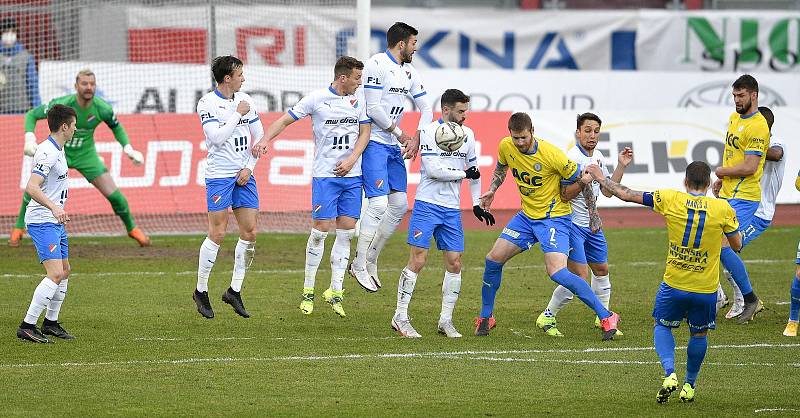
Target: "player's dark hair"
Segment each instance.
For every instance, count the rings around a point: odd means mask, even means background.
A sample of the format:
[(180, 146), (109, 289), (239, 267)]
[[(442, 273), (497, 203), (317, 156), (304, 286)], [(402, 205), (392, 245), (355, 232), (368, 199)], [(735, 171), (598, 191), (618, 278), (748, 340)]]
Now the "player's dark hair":
[(389, 48), (392, 48), (402, 41), (407, 42), (411, 36), (414, 36), (418, 35), (418, 31), (413, 27), (405, 23), (401, 22), (396, 22), (387, 30), (387, 44)]
[(758, 92), (759, 90), (758, 83), (756, 79), (752, 76), (748, 74), (744, 74), (737, 79), (732, 85), (734, 90), (739, 89), (745, 89), (751, 92)]
[(469, 103), (470, 97), (461, 91), (457, 89), (447, 89), (442, 95), (440, 101), (442, 107), (447, 106), (451, 108), (455, 106), (456, 103)]
[(235, 56), (229, 55), (224, 56), (219, 56), (213, 59), (211, 68), (214, 78), (217, 83), (223, 83), (225, 75), (230, 75), (232, 76), (235, 70), (243, 66), (243, 62)]
[(769, 108), (765, 106), (759, 106), (758, 108), (759, 112), (763, 115), (766, 120), (770, 132), (774, 122), (774, 115), (770, 108)]
[(518, 112), (511, 115), (508, 122), (508, 127), (509, 131), (514, 132), (521, 132), (526, 130), (533, 132), (533, 126), (532, 121), (530, 117), (527, 113), (522, 112)]
[(685, 174), (687, 182), (687, 186), (691, 189), (695, 190), (706, 189), (710, 184), (710, 178), (711, 168), (706, 162), (700, 161), (694, 161), (687, 166)]
[(70, 124), (74, 118), (76, 120), (76, 111), (71, 107), (60, 104), (56, 104), (47, 111), (47, 116), (48, 126), (51, 132), (57, 132), (63, 124)]
[(355, 58), (348, 56), (341, 56), (337, 61), (334, 67), (334, 71), (335, 79), (342, 75), (349, 76), (354, 69), (363, 70), (364, 66), (363, 62), (362, 62)]
[(585, 121), (589, 120), (595, 121), (600, 125), (602, 125), (602, 122), (600, 118), (596, 114), (588, 112), (584, 112), (586, 113), (579, 114), (577, 117), (577, 127), (578, 131), (582, 126)]

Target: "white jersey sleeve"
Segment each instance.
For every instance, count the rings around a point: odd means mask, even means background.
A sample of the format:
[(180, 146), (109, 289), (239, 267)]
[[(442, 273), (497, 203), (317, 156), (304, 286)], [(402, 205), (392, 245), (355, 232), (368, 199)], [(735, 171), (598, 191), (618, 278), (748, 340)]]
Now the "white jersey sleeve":
[[(254, 138), (251, 128), (251, 124), (260, 123), (260, 119), (250, 96), (245, 93), (237, 92), (230, 99), (223, 96), (217, 89), (200, 98), (197, 108), (205, 134), (208, 153), (205, 178), (227, 178), (234, 177), (244, 168), (251, 168), (255, 165), (255, 161), (250, 152)], [(236, 111), (238, 104), (243, 101), (249, 102), (250, 108), (249, 112), (242, 116)]]
[[(39, 145), (33, 159), (33, 167), (31, 175), (37, 175), (44, 178), (41, 188), (46, 197), (63, 209), (66, 203), (68, 191), (68, 168), (63, 148), (59, 147), (51, 137)], [(53, 215), (50, 209), (44, 206), (32, 198), (26, 210), (25, 219), (25, 224), (46, 223), (59, 223)]]
[(421, 113), (418, 125), (418, 130), (421, 130), (431, 122), (433, 117), (432, 109), (427, 100), (427, 93), (423, 86), (421, 78), (415, 68), (409, 65), (411, 69), (411, 79), (412, 83), (410, 91), (410, 94), (417, 108)]
[(381, 102), (384, 92), (384, 80), (383, 67), (380, 65), (379, 54), (370, 58), (365, 65), (363, 74), (363, 78), (366, 80), (363, 87), (365, 98), (367, 102), (366, 110), (376, 129), (384, 130), (390, 127), (393, 122), (383, 107)]
[(779, 161), (774, 161), (766, 160), (764, 164), (762, 177), (760, 181), (761, 189), (761, 199), (757, 210), (755, 216), (765, 220), (771, 221), (774, 215), (777, 197), (781, 187), (784, 175), (786, 162), (788, 153), (785, 145), (778, 141), (773, 139), (770, 144), (770, 148), (774, 146), (778, 146), (784, 149), (783, 158)]
[(456, 209), (460, 209), (460, 199), (461, 181), (465, 176), (464, 170), (468, 165), (468, 154), (474, 154), (474, 139), (468, 136), (461, 148), (453, 152), (443, 151), (436, 145), (434, 137), (436, 129), (442, 122), (441, 118), (425, 126), (420, 133), (421, 179), (417, 191), (415, 199), (445, 207)]

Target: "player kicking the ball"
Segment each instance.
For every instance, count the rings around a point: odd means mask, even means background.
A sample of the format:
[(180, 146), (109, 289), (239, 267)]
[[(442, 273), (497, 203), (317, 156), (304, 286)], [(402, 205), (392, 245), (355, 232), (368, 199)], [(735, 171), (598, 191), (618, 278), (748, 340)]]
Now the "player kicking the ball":
[(334, 69), (334, 81), (329, 87), (312, 92), (301, 100), (284, 115), (269, 126), (265, 140), (255, 145), (253, 155), (266, 154), (270, 142), (288, 126), (309, 115), (312, 119), (315, 150), (312, 172), (312, 227), (306, 248), (305, 276), (300, 309), (307, 316), (314, 311), (314, 290), (316, 274), (324, 253), (324, 243), (330, 229), (335, 225), (336, 236), (330, 256), (332, 272), (330, 288), (322, 294), (338, 316), (346, 317), (342, 304), (344, 292), (343, 281), (350, 256), (351, 239), (355, 236), (355, 226), (361, 210), (361, 193), (363, 182), (361, 172), (361, 155), (369, 140), (370, 120), (366, 115), (366, 104), (361, 94), (356, 95), (356, 91), (361, 84), (363, 63), (354, 58), (345, 56), (338, 59)]
[(218, 86), (213, 91), (203, 96), (198, 103), (197, 109), (206, 139), (208, 154), (205, 178), (209, 228), (208, 235), (200, 247), (197, 283), (193, 296), (199, 313), (206, 318), (213, 318), (214, 314), (208, 295), (208, 280), (226, 231), (228, 220), (228, 207), (232, 207), (239, 229), (239, 239), (236, 245), (233, 272), (230, 286), (222, 296), (223, 302), (231, 305), (235, 312), (246, 319), (250, 316), (243, 304), (240, 293), (246, 270), (254, 258), (258, 209), (259, 201), (255, 178), (252, 174), (257, 158), (252, 155), (250, 149), (254, 139), (261, 139), (265, 132), (249, 95), (240, 92), (244, 79), (241, 60), (232, 56), (220, 56), (213, 60), (211, 69)]
[(409, 225), (408, 240), (410, 255), (408, 263), (401, 273), (398, 285), (397, 306), (390, 325), (404, 337), (417, 338), (422, 336), (412, 327), (407, 308), (411, 300), (418, 275), (426, 263), (431, 236), (435, 238), (439, 250), (443, 251), (445, 270), (442, 288), (442, 305), (438, 326), (438, 332), (454, 339), (462, 336), (453, 325), (452, 314), (461, 289), (461, 256), (464, 250), (464, 236), (460, 208), (461, 179), (468, 178), (475, 217), (489, 225), (494, 225), (494, 217), (478, 205), (481, 188), (476, 160), (475, 137), (471, 129), (463, 125), (469, 105), (469, 97), (459, 90), (447, 89), (441, 97), (442, 118), (424, 127), (420, 135), (421, 177)]

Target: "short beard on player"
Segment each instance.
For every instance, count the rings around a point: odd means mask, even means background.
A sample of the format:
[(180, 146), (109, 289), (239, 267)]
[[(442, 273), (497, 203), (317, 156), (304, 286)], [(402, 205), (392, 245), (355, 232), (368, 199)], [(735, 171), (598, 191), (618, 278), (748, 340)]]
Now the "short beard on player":
[(404, 63), (411, 63), (413, 58), (413, 51), (406, 50), (402, 50), (400, 56), (401, 54), (401, 61)]
[(738, 113), (741, 115), (745, 115), (749, 109), (750, 109), (752, 104), (752, 100), (747, 101), (749, 102), (744, 103), (741, 109), (738, 106), (736, 109), (737, 113)]

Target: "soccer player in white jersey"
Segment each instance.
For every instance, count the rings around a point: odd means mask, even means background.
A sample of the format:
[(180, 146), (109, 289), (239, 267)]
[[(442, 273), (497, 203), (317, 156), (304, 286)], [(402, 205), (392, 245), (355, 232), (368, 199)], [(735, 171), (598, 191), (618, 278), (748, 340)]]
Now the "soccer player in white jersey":
[[(417, 338), (422, 336), (412, 327), (407, 308), (411, 300), (418, 275), (426, 263), (431, 236), (435, 238), (438, 250), (443, 251), (445, 270), (442, 288), (442, 306), (437, 330), (448, 337), (457, 338), (462, 336), (452, 324), (452, 314), (461, 289), (461, 255), (464, 250), (464, 236), (460, 208), (460, 192), (462, 178), (470, 179), (469, 185), (474, 215), (488, 225), (494, 225), (494, 217), (478, 205), (481, 190), (480, 175), (476, 162), (475, 137), (471, 129), (463, 125), (469, 105), (469, 97), (459, 90), (447, 89), (441, 97), (442, 118), (425, 126), (420, 134), (421, 177), (409, 225), (408, 240), (410, 255), (408, 263), (401, 273), (398, 285), (397, 305), (390, 325), (404, 337)], [(441, 124), (451, 122), (461, 125), (465, 134), (465, 141), (458, 150), (450, 152), (440, 149), (436, 144), (435, 133)]]
[(238, 315), (248, 318), (249, 314), (244, 307), (240, 293), (246, 270), (252, 262), (255, 250), (256, 232), (259, 199), (255, 179), (252, 173), (257, 160), (251, 153), (252, 144), (263, 137), (264, 130), (250, 96), (239, 91), (244, 81), (242, 61), (233, 56), (220, 56), (213, 60), (211, 69), (218, 86), (213, 91), (203, 96), (198, 103), (197, 109), (205, 136), (208, 153), (205, 177), (209, 227), (208, 234), (200, 248), (197, 284), (193, 296), (199, 313), (206, 318), (213, 318), (214, 314), (208, 295), (208, 281), (228, 224), (228, 207), (232, 208), (239, 227), (239, 239), (236, 245), (231, 285), (222, 296), (223, 301), (231, 306)]
[[(611, 294), (611, 286), (608, 267), (608, 249), (601, 222), (596, 209), (596, 201), (601, 192), (607, 197), (613, 196), (609, 191), (601, 187), (597, 181), (593, 181), (585, 187), (578, 183), (562, 183), (561, 194), (562, 200), (569, 201), (572, 209), (572, 221), (570, 227), (570, 251), (567, 264), (570, 271), (587, 281), (591, 270), (591, 289), (608, 310)], [(599, 139), (602, 121), (596, 114), (588, 112), (578, 115), (575, 135), (576, 145), (568, 150), (567, 157), (583, 167), (593, 164), (598, 166), (605, 176), (617, 183), (621, 181), (625, 168), (633, 161), (633, 151), (627, 147), (620, 152), (613, 174), (609, 174), (604, 156), (596, 148)], [(554, 291), (547, 307), (537, 318), (536, 325), (550, 336), (564, 336), (557, 327), (556, 317), (559, 311), (573, 299), (573, 292), (560, 284)], [(600, 327), (599, 319), (595, 319), (595, 326)], [(616, 336), (621, 336), (623, 332), (616, 330)]]
[[(420, 130), (432, 121), (432, 113), (421, 79), (411, 62), (417, 47), (417, 30), (405, 23), (397, 22), (387, 30), (388, 49), (371, 57), (365, 64), (364, 75), (364, 93), (367, 104), (367, 113), (372, 122), (370, 140), (363, 154), (362, 167), (365, 194), (369, 202), (361, 222), (356, 254), (349, 272), (366, 291), (374, 292), (381, 286), (377, 271), (377, 259), (383, 247), (398, 225), (408, 209), (407, 194), (407, 174), (403, 158), (414, 158), (418, 152)], [(412, 138), (399, 128), (409, 96), (421, 113), (416, 134)], [(401, 151), (400, 144), (405, 147), (405, 155)]]
[[(762, 234), (770, 225), (774, 215), (777, 196), (781, 188), (785, 169), (784, 144), (771, 136), (769, 147), (766, 153), (766, 157), (760, 182), (761, 192), (761, 199), (752, 221), (747, 225), (741, 225), (741, 232), (743, 241), (742, 248)], [(723, 271), (732, 288), (734, 296), (734, 303), (724, 317), (728, 319), (736, 318), (741, 314), (744, 308), (744, 301), (742, 293), (728, 270)], [(770, 131), (774, 122), (774, 113), (767, 107), (761, 106), (757, 109), (764, 116)], [(725, 307), (729, 302), (720, 282), (717, 297), (717, 309), (719, 310)], [(714, 190), (714, 194), (718, 194), (719, 190)]]
[[(37, 286), (26, 314), (17, 331), (17, 338), (38, 343), (48, 343), (52, 342), (46, 335), (64, 339), (75, 339), (60, 324), (57, 319), (67, 291), (70, 264), (68, 258), (68, 240), (64, 224), (70, 220), (64, 209), (68, 192), (68, 166), (63, 148), (65, 143), (72, 138), (76, 130), (76, 111), (70, 107), (57, 104), (48, 109), (47, 117), (50, 134), (47, 140), (39, 145), (33, 157), (33, 168), (25, 190), (33, 198), (26, 210), (25, 222), (38, 254), (40, 262), (46, 270), (46, 275)], [(45, 318), (40, 332), (36, 327), (40, 314), (46, 310)]]
[(288, 126), (309, 115), (312, 119), (315, 148), (313, 167), (311, 214), (313, 222), (306, 249), (305, 277), (300, 308), (304, 314), (311, 314), (313, 310), (315, 277), (324, 253), (324, 243), (330, 229), (335, 225), (336, 236), (330, 256), (332, 272), (330, 288), (323, 293), (323, 297), (341, 317), (347, 316), (342, 306), (343, 294), (343, 281), (350, 256), (350, 243), (355, 233), (355, 226), (361, 212), (362, 196), (361, 155), (369, 141), (370, 121), (366, 114), (366, 104), (360, 91), (355, 94), (362, 81), (363, 63), (355, 58), (345, 56), (338, 59), (334, 67), (334, 81), (326, 88), (314, 91), (301, 100), (284, 115), (269, 126), (264, 140), (256, 144), (253, 151), (254, 155), (266, 153), (270, 142)]

